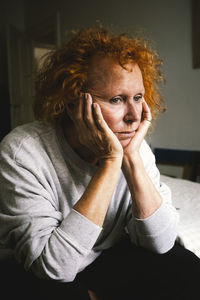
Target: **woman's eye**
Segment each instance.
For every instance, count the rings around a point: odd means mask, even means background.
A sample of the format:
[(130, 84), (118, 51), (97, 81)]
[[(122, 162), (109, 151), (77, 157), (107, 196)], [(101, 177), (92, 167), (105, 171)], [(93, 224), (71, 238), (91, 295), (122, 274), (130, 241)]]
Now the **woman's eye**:
[(138, 102), (143, 98), (142, 94), (137, 94), (139, 95), (134, 96), (134, 101)]
[(123, 101), (124, 100), (120, 97), (117, 97), (110, 99), (110, 102), (114, 104), (117, 104)]

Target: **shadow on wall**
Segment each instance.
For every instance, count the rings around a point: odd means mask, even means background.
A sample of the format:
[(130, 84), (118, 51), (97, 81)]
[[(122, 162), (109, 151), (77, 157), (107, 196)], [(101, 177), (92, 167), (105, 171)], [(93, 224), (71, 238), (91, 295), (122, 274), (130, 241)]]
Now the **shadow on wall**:
[(1, 103), (0, 116), (1, 123), (0, 128), (0, 142), (4, 136), (9, 132), (11, 128), (10, 127), (10, 110), (9, 97), (8, 90), (4, 85), (0, 86), (0, 99)]

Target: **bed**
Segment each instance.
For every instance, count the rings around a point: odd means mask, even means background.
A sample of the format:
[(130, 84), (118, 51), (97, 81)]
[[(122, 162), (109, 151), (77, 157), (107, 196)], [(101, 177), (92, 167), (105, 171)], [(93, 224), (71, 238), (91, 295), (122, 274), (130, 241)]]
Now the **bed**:
[(165, 175), (161, 175), (161, 181), (167, 184), (171, 188), (172, 194), (172, 200), (173, 204), (177, 209), (179, 213), (180, 217), (179, 228), (179, 232), (177, 240), (180, 244), (195, 254), (200, 258), (200, 183), (194, 182), (184, 179), (170, 177)]

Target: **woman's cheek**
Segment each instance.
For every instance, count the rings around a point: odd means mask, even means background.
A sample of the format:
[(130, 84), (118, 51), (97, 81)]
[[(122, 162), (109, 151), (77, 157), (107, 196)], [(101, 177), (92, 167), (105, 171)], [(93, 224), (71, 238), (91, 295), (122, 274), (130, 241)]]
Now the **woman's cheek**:
[(110, 127), (111, 130), (115, 132), (121, 120), (122, 119), (121, 114), (118, 109), (115, 108), (111, 109), (112, 108), (108, 109), (106, 106), (106, 108), (102, 106), (101, 107), (102, 114), (104, 118), (104, 119), (109, 127)]

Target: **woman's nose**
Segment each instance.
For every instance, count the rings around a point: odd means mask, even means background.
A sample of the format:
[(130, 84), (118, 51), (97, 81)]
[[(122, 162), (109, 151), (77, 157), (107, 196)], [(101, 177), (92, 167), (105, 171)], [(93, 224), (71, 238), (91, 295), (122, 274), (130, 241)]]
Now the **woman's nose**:
[(126, 103), (125, 111), (124, 116), (124, 121), (127, 122), (134, 122), (140, 120), (141, 116), (141, 110), (140, 105), (137, 104), (139, 103), (135, 103), (134, 102), (130, 103)]

